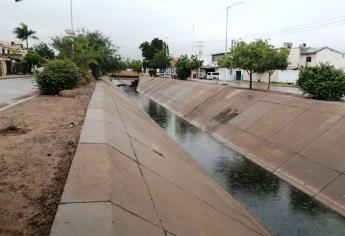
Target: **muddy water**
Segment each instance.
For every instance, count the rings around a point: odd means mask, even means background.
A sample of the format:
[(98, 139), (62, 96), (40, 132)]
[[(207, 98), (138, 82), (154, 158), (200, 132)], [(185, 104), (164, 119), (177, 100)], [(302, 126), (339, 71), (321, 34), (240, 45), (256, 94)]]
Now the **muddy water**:
[(232, 195), (236, 198), (255, 216), (275, 235), (293, 236), (294, 235), (320, 235), (324, 236), (337, 235), (345, 235), (345, 218), (272, 174), (248, 160), (243, 156), (192, 125), (188, 122), (178, 117), (173, 113), (145, 96), (138, 93), (133, 88), (123, 87), (124, 91), (158, 123), (169, 135), (172, 138), (182, 146)]

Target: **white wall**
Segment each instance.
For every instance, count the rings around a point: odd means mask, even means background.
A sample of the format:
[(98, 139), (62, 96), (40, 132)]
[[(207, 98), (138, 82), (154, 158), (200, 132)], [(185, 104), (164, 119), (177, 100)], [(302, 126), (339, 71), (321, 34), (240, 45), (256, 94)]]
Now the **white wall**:
[(332, 50), (328, 48), (322, 50), (316, 54), (315, 62), (318, 63), (328, 63), (335, 66), (336, 68), (345, 70), (345, 58), (344, 54), (341, 54)]
[(289, 66), (288, 64), (288, 69), (293, 69), (298, 68), (301, 64), (300, 48), (291, 48), (290, 51), (288, 58)]
[(231, 70), (226, 68), (220, 68), (218, 69), (219, 75), (219, 80), (233, 80), (233, 76), (230, 74)]
[[(271, 82), (290, 83), (296, 83), (299, 74), (299, 70), (286, 70), (280, 71), (282, 70), (278, 70), (274, 72), (271, 77)], [(269, 77), (268, 73), (257, 73), (253, 74), (253, 81), (255, 82), (259, 82), (257, 81), (268, 83), (268, 77)], [(242, 71), (242, 72), (244, 76), (244, 80), (249, 81), (249, 75), (244, 71)]]

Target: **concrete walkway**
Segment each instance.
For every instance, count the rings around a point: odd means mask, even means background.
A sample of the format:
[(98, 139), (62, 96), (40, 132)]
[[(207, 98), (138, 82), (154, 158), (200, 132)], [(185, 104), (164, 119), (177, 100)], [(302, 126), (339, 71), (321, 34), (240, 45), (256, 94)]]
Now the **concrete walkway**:
[(33, 79), (30, 77), (22, 77), (20, 78), (15, 78), (0, 80), (0, 108), (11, 104), (17, 102), (17, 101), (29, 96), (33, 95), (36, 91), (33, 84)]
[[(191, 79), (191, 81), (204, 82), (204, 83), (221, 84), (226, 84), (233, 87), (240, 88), (249, 88), (249, 81), (226, 81), (206, 80), (195, 79)], [(299, 88), (291, 86), (285, 86), (273, 84), (271, 84), (270, 90), (275, 92), (279, 92), (291, 94), (297, 94), (301, 96), (302, 92)], [(265, 91), (267, 91), (267, 84), (265, 83), (259, 83), (253, 82), (253, 89)]]
[(144, 111), (139, 108), (121, 90), (99, 80), (90, 103), (79, 143), (52, 229), (51, 236), (64, 235), (84, 236), (91, 235), (128, 235), (132, 236), (155, 235), (189, 235), (269, 235), (270, 233), (247, 212), (242, 206), (219, 185), (193, 160), (191, 156), (169, 137)]

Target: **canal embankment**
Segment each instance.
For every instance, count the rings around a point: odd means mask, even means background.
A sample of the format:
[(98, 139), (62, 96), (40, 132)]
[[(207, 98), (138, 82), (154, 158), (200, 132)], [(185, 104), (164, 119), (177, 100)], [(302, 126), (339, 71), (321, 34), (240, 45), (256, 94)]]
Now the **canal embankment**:
[(268, 231), (236, 200), (228, 193), (183, 149), (174, 141), (141, 109), (126, 95), (119, 88), (115, 88), (108, 83), (99, 80), (90, 102), (79, 142), (54, 222), (51, 235), (231, 235), (271, 235)]
[(227, 86), (203, 83), (155, 78), (142, 78), (139, 84), (138, 90), (196, 126), (205, 131), (251, 160), (315, 198), (344, 215), (345, 211), (345, 178), (344, 174), (345, 168), (344, 154), (345, 150), (345, 104), (341, 102), (327, 102), (308, 99), (298, 96), (293, 96), (234, 88)]

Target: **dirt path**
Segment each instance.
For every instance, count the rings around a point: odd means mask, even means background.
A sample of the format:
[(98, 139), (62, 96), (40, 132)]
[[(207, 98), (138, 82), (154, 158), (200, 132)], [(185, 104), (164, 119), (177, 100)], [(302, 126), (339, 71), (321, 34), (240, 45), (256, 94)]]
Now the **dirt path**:
[(64, 185), (78, 140), (88, 104), (94, 85), (86, 86), (77, 89), (79, 95), (75, 98), (44, 96), (39, 96), (16, 106), (0, 112), (0, 235), (48, 235)]

